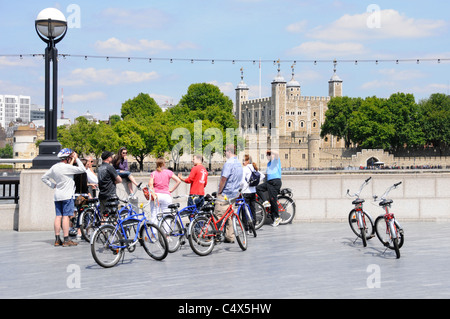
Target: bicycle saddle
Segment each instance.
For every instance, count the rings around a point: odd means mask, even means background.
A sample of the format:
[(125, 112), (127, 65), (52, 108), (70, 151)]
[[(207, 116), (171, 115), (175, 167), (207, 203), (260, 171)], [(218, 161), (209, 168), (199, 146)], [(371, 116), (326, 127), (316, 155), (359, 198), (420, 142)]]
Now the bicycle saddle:
[(364, 203), (366, 201), (363, 199), (358, 199), (360, 198), (356, 199), (353, 201), (352, 202), (353, 205)]
[(382, 200), (379, 204), (379, 206), (385, 206), (389, 205), (393, 203), (393, 200), (391, 199), (386, 199)]
[(168, 205), (168, 208), (171, 209), (176, 209), (180, 207), (180, 203), (174, 203), (176, 204), (172, 204)]

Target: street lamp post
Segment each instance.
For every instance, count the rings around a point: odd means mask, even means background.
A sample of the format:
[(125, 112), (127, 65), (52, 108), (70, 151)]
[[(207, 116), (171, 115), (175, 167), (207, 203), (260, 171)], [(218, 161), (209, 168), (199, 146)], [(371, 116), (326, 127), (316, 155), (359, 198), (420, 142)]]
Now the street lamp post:
[[(67, 32), (67, 22), (65, 17), (62, 12), (54, 8), (48, 8), (41, 11), (38, 15), (35, 22), (35, 28), (38, 35), (43, 41), (47, 43), (47, 47), (45, 50), (45, 140), (40, 143), (39, 148), (39, 155), (33, 159), (32, 169), (43, 169), (48, 168), (59, 161), (57, 155), (61, 148), (61, 144), (57, 141), (57, 112), (58, 90), (57, 82), (58, 74), (58, 53), (55, 44), (61, 41)], [(50, 90), (52, 94), (52, 103), (50, 103)], [(53, 68), (51, 73), (50, 66), (52, 63)]]

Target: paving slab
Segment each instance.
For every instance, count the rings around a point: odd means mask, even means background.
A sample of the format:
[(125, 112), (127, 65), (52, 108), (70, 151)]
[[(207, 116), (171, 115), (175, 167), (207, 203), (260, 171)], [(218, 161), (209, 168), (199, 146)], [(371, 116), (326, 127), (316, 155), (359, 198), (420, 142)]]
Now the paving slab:
[(141, 247), (137, 247), (134, 253), (126, 253), (123, 261), (111, 269), (105, 269), (96, 264), (91, 254), (89, 243), (82, 241), (77, 247), (53, 247), (54, 237), (52, 232), (26, 232), (0, 231), (0, 299), (27, 299), (91, 298), (176, 299), (311, 299), (392, 298), (401, 299), (432, 298), (445, 299), (450, 297), (450, 222), (410, 222), (402, 224), (405, 230), (405, 243), (401, 250), (401, 258), (396, 260), (394, 251), (385, 249), (376, 237), (369, 240), (367, 247), (363, 247), (360, 240), (356, 240), (347, 223), (342, 222), (328, 223), (296, 223), (275, 228), (267, 225), (260, 229), (256, 238), (249, 238), (248, 251), (242, 251), (237, 244), (221, 244), (216, 246), (210, 255), (203, 257), (196, 255), (188, 244), (162, 261), (155, 261), (148, 256)]

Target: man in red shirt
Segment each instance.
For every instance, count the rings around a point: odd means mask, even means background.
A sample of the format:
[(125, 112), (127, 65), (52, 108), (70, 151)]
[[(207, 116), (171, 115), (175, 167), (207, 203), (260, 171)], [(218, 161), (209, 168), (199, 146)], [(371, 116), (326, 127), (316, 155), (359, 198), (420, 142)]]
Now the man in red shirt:
[(180, 172), (178, 175), (179, 178), (186, 183), (191, 184), (189, 196), (188, 201), (188, 206), (194, 205), (194, 202), (199, 208), (203, 204), (204, 200), (205, 190), (207, 183), (207, 179), (208, 173), (202, 164), (204, 158), (200, 155), (193, 155), (193, 163), (194, 165), (189, 175), (185, 180)]

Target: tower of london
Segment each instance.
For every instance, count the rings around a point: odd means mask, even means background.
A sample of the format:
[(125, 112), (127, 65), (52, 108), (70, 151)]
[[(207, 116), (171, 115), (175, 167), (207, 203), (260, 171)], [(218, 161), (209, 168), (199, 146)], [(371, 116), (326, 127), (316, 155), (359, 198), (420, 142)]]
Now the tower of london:
[(344, 141), (332, 136), (320, 137), (321, 126), (325, 120), (325, 114), (330, 98), (343, 95), (342, 81), (336, 73), (336, 63), (334, 68), (334, 72), (328, 83), (328, 96), (308, 96), (302, 95), (301, 86), (295, 78), (294, 70), (292, 66), (292, 76), (289, 82), (285, 80), (280, 71), (280, 64), (278, 64), (278, 72), (271, 84), (271, 96), (249, 100), (249, 88), (243, 79), (243, 74), (241, 70), (241, 80), (236, 89), (235, 117), (238, 121), (240, 133), (246, 138), (248, 147), (254, 161), (260, 162), (264, 160), (266, 138), (268, 147), (275, 147), (279, 149), (282, 166), (286, 168), (305, 169), (314, 169), (323, 167), (319, 158), (324, 157), (329, 158), (336, 155), (324, 152), (325, 149), (329, 150), (333, 149), (340, 150), (344, 147)]

